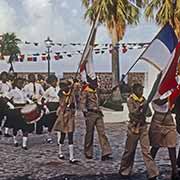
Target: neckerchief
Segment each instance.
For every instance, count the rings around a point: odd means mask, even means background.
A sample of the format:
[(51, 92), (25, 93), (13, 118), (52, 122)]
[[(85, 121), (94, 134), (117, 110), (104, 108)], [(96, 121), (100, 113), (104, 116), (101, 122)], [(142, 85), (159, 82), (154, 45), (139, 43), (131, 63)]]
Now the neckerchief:
[(87, 91), (91, 93), (96, 93), (96, 90), (93, 89), (88, 86), (85, 88), (85, 91)]
[(140, 102), (141, 104), (144, 100), (144, 97), (143, 96), (139, 98), (140, 97), (137, 97), (133, 92), (133, 95), (132, 93), (130, 97), (134, 99), (134, 100)]
[(65, 96), (65, 103), (68, 103), (69, 98), (70, 94), (70, 91), (66, 93), (67, 92), (63, 91), (63, 95)]

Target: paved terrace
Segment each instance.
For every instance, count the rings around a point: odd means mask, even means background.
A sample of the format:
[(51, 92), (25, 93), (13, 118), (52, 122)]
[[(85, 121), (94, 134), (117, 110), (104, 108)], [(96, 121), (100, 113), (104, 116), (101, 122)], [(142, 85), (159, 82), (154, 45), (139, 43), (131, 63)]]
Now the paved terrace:
[[(0, 180), (43, 180), (47, 179), (58, 180), (121, 180), (118, 174), (119, 165), (124, 148), (124, 143), (126, 136), (126, 130), (127, 122), (116, 122), (106, 123), (106, 131), (110, 141), (112, 147), (113, 153), (113, 161), (108, 161), (102, 162), (98, 142), (97, 134), (95, 135), (94, 150), (94, 160), (86, 160), (83, 154), (83, 143), (85, 131), (85, 125), (84, 120), (81, 113), (78, 111), (76, 123), (75, 142), (75, 157), (80, 160), (79, 164), (75, 165), (69, 164), (68, 157), (68, 147), (67, 140), (64, 149), (66, 160), (60, 160), (57, 158), (58, 148), (56, 141), (56, 136), (53, 137), (55, 143), (51, 144), (47, 144), (45, 141), (46, 134), (40, 135), (31, 134), (29, 137), (29, 149), (26, 151), (19, 147), (13, 147), (11, 138), (9, 139), (0, 136)], [(168, 158), (167, 149), (162, 149), (158, 154), (156, 161), (159, 167), (161, 173), (160, 180), (170, 179), (170, 163)], [(139, 147), (138, 146), (134, 168), (134, 173), (131, 179), (134, 180), (142, 180), (147, 179), (144, 164)]]

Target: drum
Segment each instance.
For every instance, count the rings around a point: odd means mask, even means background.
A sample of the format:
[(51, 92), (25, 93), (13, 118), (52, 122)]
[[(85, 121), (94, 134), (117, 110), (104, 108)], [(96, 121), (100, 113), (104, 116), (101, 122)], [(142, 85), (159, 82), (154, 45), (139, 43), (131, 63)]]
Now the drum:
[(43, 114), (43, 112), (40, 107), (36, 104), (27, 104), (29, 105), (25, 105), (21, 110), (22, 117), (23, 117), (27, 124), (31, 124), (36, 122), (39, 121)]

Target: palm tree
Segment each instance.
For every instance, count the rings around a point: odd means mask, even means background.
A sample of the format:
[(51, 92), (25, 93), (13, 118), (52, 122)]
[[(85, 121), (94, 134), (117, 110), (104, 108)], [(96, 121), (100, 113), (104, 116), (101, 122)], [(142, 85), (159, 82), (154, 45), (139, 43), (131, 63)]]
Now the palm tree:
[(116, 86), (119, 82), (119, 55), (117, 43), (122, 39), (125, 33), (126, 28), (127, 24), (137, 24), (139, 19), (139, 9), (131, 4), (128, 0), (94, 0), (91, 6), (89, 0), (82, 0), (83, 5), (87, 8), (87, 10), (85, 14), (85, 18), (89, 20), (91, 24), (95, 19), (95, 18), (100, 10), (100, 14), (99, 23), (105, 25), (109, 32), (112, 40), (112, 49), (113, 47), (112, 54), (112, 87)]
[(173, 26), (178, 37), (180, 37), (180, 1), (178, 0), (148, 0), (147, 6), (145, 10), (145, 15), (147, 18), (148, 19), (155, 19), (157, 24), (161, 26), (163, 26), (168, 22), (173, 25)]
[(4, 55), (11, 55), (20, 53), (20, 48), (18, 47), (18, 43), (22, 42), (21, 41), (15, 34), (16, 33), (6, 33), (2, 35), (1, 44), (0, 42), (1, 46), (0, 48), (1, 56), (2, 60), (4, 57)]

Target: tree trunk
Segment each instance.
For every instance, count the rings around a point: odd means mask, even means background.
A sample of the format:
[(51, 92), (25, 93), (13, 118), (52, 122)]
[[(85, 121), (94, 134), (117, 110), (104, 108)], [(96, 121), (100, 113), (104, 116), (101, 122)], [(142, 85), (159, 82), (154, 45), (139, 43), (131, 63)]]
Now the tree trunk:
[(112, 93), (111, 99), (108, 100), (106, 104), (106, 107), (119, 111), (123, 111), (122, 100), (120, 89), (120, 87), (116, 85), (119, 85), (119, 50), (117, 46), (118, 40), (116, 33), (116, 29), (114, 28), (112, 32), (112, 47), (113, 45), (112, 54), (112, 87), (114, 88), (116, 86)]
[(118, 41), (115, 28), (114, 29), (112, 33), (112, 47), (113, 45), (112, 54), (112, 87), (114, 87), (119, 84), (119, 72), (120, 74), (119, 69), (119, 53), (117, 45), (116, 45)]

